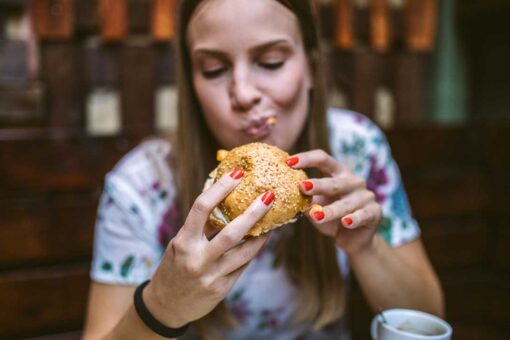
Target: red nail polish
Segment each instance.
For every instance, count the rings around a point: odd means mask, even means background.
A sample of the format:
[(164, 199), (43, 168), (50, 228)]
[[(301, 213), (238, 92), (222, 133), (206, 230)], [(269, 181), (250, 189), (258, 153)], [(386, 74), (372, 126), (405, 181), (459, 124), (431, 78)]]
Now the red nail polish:
[(306, 191), (308, 191), (312, 190), (314, 186), (312, 182), (308, 181), (303, 181), (303, 184)]
[(267, 206), (269, 206), (274, 199), (275, 197), (274, 193), (270, 191), (267, 191), (261, 198), (262, 202)]
[(351, 217), (344, 217), (343, 220), (344, 224), (346, 224), (348, 226), (352, 225), (353, 221)]
[(314, 212), (314, 216), (316, 220), (321, 221), (323, 218), (324, 220), (325, 215), (323, 211), (321, 210), (319, 211)]
[(286, 162), (289, 166), (293, 166), (297, 164), (299, 162), (299, 158), (294, 156), (295, 157), (288, 158), (286, 161)]
[(236, 179), (236, 180), (240, 178), (244, 175), (244, 171), (242, 169), (238, 169), (234, 171), (229, 175), (234, 179)]

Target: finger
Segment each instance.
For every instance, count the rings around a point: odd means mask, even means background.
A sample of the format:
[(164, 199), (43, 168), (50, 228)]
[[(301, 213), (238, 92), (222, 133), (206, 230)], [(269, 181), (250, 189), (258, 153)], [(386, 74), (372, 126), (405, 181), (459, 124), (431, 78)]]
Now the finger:
[(377, 225), (382, 217), (382, 212), (381, 208), (379, 204), (374, 202), (365, 207), (343, 217), (342, 220), (342, 225), (346, 228), (350, 229), (354, 229), (360, 227), (370, 225)]
[(182, 228), (183, 233), (188, 236), (202, 237), (204, 232), (204, 228), (209, 216), (217, 205), (219, 205), (225, 198), (240, 182), (244, 173), (240, 168), (230, 173), (224, 175), (208, 189), (198, 196), (193, 205)]
[(342, 198), (330, 204), (325, 206), (320, 210), (312, 208), (309, 212), (309, 216), (311, 217), (314, 224), (323, 224), (333, 220), (339, 219), (363, 207), (374, 200), (374, 194), (370, 191), (366, 190), (361, 192), (354, 192), (345, 196)]
[(293, 168), (299, 169), (310, 168), (317, 168), (324, 174), (331, 176), (337, 175), (344, 171), (344, 167), (331, 156), (324, 151), (319, 149), (309, 151), (296, 154), (290, 157), (286, 161), (286, 163)]
[(217, 258), (233, 247), (241, 241), (247, 233), (269, 210), (275, 197), (273, 192), (268, 191), (254, 200), (254, 202), (240, 215), (224, 227), (209, 243), (209, 254), (211, 258)]
[(309, 196), (319, 195), (330, 196), (338, 196), (347, 194), (357, 189), (366, 188), (366, 182), (362, 177), (349, 175), (338, 175), (340, 176), (310, 179), (301, 182), (300, 188), (303, 193)]
[(267, 234), (260, 236), (246, 241), (242, 244), (235, 247), (224, 254), (218, 264), (217, 273), (221, 276), (225, 276), (235, 271), (249, 262), (256, 256), (266, 243), (268, 238)]
[(246, 263), (245, 265), (239, 268), (233, 272), (231, 273), (223, 279), (223, 284), (227, 287), (229, 292), (232, 287), (233, 287), (235, 283), (239, 278), (240, 276), (249, 265), (249, 263)]

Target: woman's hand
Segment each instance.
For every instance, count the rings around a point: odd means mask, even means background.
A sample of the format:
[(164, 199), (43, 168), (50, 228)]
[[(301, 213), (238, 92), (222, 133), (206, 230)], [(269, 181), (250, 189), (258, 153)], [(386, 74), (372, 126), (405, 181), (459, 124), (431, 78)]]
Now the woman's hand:
[(317, 168), (323, 174), (323, 178), (310, 179), (301, 183), (301, 189), (304, 194), (313, 196), (311, 208), (307, 216), (314, 226), (321, 232), (334, 238), (336, 242), (346, 253), (351, 254), (363, 249), (371, 243), (377, 227), (382, 217), (382, 211), (380, 205), (376, 202), (374, 193), (368, 190), (364, 179), (354, 175), (345, 167), (340, 164), (332, 157), (322, 150), (313, 150), (294, 155), (287, 160), (287, 164), (294, 168)]
[(220, 302), (224, 299), (251, 259), (255, 257), (267, 239), (266, 235), (241, 242), (249, 229), (269, 210), (274, 197), (270, 192), (257, 198), (246, 211), (228, 224), (209, 241), (205, 233), (208, 218), (213, 210), (240, 182), (239, 174), (243, 172), (239, 170), (224, 176), (196, 199), (180, 231), (169, 244), (162, 260), (150, 283), (144, 291), (144, 299), (148, 308), (159, 321), (171, 327), (179, 327), (205, 316)]

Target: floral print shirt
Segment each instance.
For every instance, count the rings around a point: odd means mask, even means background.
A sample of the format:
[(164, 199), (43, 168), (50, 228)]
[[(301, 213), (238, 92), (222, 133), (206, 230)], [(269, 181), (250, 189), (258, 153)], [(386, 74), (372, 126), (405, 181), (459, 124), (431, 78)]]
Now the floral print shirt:
[[(176, 189), (174, 185), (174, 176), (169, 165), (173, 162), (171, 145), (166, 140), (154, 139), (142, 143), (131, 151), (106, 175), (104, 190), (99, 204), (95, 232), (94, 252), (91, 270), (91, 279), (97, 282), (112, 284), (137, 285), (151, 277), (159, 262), (167, 243), (177, 232), (181, 225), (177, 207)], [(416, 239), (420, 234), (419, 228), (412, 216), (398, 168), (391, 154), (390, 148), (382, 131), (366, 117), (351, 111), (330, 108), (328, 115), (330, 142), (333, 156), (355, 173), (366, 179), (368, 188), (374, 192), (383, 209), (383, 219), (377, 230), (388, 244), (395, 247)], [(250, 264), (240, 277), (226, 299), (227, 306), (242, 326), (223, 335), (226, 339), (260, 339), (269, 337), (273, 339), (349, 339), (345, 325), (345, 318), (334, 325), (318, 332), (311, 331), (310, 324), (290, 325), (296, 307), (297, 291), (282, 268), (274, 266), (274, 246), (278, 233), (277, 229), (262, 252)], [(347, 280), (348, 266), (345, 254), (338, 248), (337, 257), (342, 274)], [(193, 338), (193, 330), (184, 337)]]

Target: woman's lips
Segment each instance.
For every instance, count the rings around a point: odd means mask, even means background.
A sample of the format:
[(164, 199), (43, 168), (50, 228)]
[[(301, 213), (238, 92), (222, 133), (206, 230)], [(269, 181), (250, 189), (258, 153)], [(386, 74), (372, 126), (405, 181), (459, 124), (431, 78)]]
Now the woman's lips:
[(264, 117), (266, 118), (261, 118), (256, 120), (252, 120), (247, 127), (243, 129), (243, 132), (252, 138), (258, 139), (263, 138), (269, 135), (274, 127), (274, 123), (270, 124), (269, 117)]

